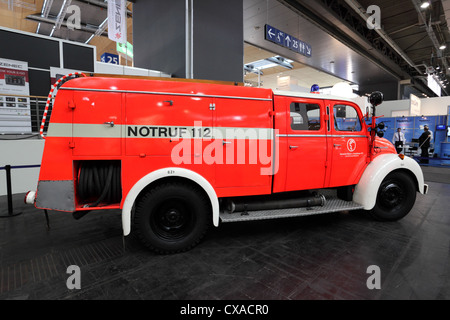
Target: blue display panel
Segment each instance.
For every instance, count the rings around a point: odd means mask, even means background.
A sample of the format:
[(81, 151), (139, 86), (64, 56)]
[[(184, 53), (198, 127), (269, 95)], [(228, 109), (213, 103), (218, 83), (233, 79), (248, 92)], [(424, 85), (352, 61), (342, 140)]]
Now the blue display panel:
[[(401, 117), (377, 118), (376, 123), (378, 124), (381, 122), (385, 123), (384, 136), (388, 141), (392, 142), (394, 135), (398, 128), (401, 128), (405, 136), (406, 144), (418, 146), (417, 142), (412, 142), (413, 139), (417, 140), (423, 132), (423, 128), (426, 124), (433, 133), (432, 148), (434, 148), (433, 154), (437, 155), (439, 157), (449, 157), (450, 137), (446, 135), (450, 133), (450, 129), (442, 130), (436, 130), (437, 126), (445, 124), (450, 128), (450, 105), (449, 107), (449, 116), (435, 116)], [(364, 119), (367, 126), (370, 127), (372, 119)], [(448, 145), (444, 142), (449, 142)]]
[(392, 142), (393, 135), (395, 128), (395, 118), (390, 118), (392, 117), (386, 118), (388, 117), (377, 118), (376, 123), (378, 124), (382, 122), (384, 123), (385, 127), (385, 129), (383, 129), (384, 133), (384, 138)]
[(377, 125), (378, 124), (381, 122), (383, 122), (384, 123), (387, 130), (395, 130), (395, 118), (378, 118), (376, 121)]
[(395, 126), (397, 128), (408, 129), (412, 129), (416, 126), (414, 126), (415, 121), (415, 117), (398, 117), (397, 119), (396, 117)]
[(410, 129), (405, 129), (401, 131), (404, 133), (406, 141), (407, 144), (411, 144), (412, 143), (412, 139), (415, 138), (414, 135), (414, 129), (412, 128), (408, 128)]
[(434, 143), (435, 141), (435, 134), (436, 120), (436, 116), (426, 116), (424, 117), (416, 117), (415, 125), (414, 130), (414, 137), (418, 139), (424, 131), (424, 129), (423, 129), (425, 125), (428, 125), (430, 131), (431, 130), (433, 134), (433, 140), (430, 142)]
[(416, 128), (418, 128), (423, 130), (423, 127), (427, 124), (430, 129), (431, 130), (435, 130), (437, 116), (424, 116), (422, 117), (416, 117), (415, 129)]

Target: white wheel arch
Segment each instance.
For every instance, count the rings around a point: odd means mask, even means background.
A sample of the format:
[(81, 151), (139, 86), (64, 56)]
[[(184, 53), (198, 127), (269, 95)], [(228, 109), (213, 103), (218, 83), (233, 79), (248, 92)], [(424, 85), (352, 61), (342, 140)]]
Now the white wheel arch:
[(131, 231), (131, 211), (138, 195), (142, 192), (142, 190), (152, 183), (163, 178), (176, 177), (185, 178), (199, 185), (207, 194), (211, 203), (213, 217), (213, 223), (216, 228), (219, 224), (219, 201), (214, 189), (206, 179), (194, 171), (182, 168), (171, 167), (157, 170), (148, 174), (139, 180), (130, 190), (125, 199), (122, 210), (122, 224), (124, 237), (125, 236), (129, 235)]
[(402, 169), (410, 172), (414, 175), (418, 185), (418, 191), (423, 194), (427, 192), (428, 186), (424, 182), (423, 172), (417, 162), (411, 158), (405, 157), (403, 161), (397, 154), (384, 154), (376, 157), (366, 168), (358, 184), (356, 185), (353, 197), (353, 201), (361, 205), (363, 205), (365, 210), (371, 210), (375, 206), (378, 190), (382, 182), (388, 174), (396, 170)]

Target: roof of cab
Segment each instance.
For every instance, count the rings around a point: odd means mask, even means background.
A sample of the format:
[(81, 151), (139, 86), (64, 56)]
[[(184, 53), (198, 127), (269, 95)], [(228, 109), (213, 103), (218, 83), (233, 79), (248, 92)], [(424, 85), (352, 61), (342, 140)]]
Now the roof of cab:
[(353, 99), (339, 96), (323, 94), (309, 93), (302, 92), (284, 91), (278, 90), (274, 90), (274, 95), (283, 96), (295, 97), (302, 98), (310, 98), (315, 99), (332, 100), (345, 101), (349, 102), (356, 103)]

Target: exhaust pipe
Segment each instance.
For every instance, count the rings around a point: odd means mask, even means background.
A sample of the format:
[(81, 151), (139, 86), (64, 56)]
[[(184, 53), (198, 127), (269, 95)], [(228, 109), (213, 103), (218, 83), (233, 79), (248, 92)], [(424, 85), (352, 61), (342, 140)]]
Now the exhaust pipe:
[(231, 200), (228, 201), (226, 208), (229, 213), (249, 211), (269, 210), (273, 209), (294, 208), (306, 207), (319, 206), (324, 206), (326, 202), (325, 196), (320, 194), (313, 197), (296, 199), (277, 200), (261, 201), (257, 202), (241, 203), (237, 203)]

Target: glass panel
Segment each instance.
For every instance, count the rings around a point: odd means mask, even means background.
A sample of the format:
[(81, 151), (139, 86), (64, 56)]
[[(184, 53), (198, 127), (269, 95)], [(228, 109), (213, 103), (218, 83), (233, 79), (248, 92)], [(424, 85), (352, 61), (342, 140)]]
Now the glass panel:
[(336, 131), (350, 131), (352, 132), (357, 131), (361, 131), (362, 129), (361, 123), (356, 110), (354, 107), (345, 105), (334, 105), (334, 125)]
[(316, 104), (299, 103), (293, 102), (290, 106), (290, 124), (292, 130), (307, 130), (316, 131), (320, 130), (321, 125), (320, 122), (320, 106)]

